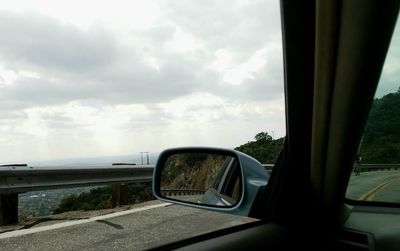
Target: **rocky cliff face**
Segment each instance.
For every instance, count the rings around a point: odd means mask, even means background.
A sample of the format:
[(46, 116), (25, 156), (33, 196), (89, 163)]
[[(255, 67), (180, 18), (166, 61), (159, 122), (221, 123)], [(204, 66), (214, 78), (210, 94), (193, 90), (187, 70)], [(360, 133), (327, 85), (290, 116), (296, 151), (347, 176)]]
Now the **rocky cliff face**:
[(161, 185), (161, 189), (193, 189), (206, 190), (211, 186), (219, 170), (226, 159), (227, 156), (212, 154), (196, 154), (186, 153), (184, 154), (178, 154), (171, 156), (167, 161), (162, 176)]

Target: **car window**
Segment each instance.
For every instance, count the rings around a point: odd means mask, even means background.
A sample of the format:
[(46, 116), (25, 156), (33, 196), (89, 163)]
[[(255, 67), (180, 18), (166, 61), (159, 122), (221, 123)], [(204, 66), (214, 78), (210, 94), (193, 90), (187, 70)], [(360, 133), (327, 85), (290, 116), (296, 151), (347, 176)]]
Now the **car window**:
[[(82, 182), (93, 177), (67, 173), (81, 168), (90, 169), (103, 168), (123, 171), (155, 165), (160, 152), (167, 148), (186, 146), (205, 146), (235, 149), (251, 156), (271, 168), (283, 146), (285, 131), (285, 114), (282, 43), (279, 1), (250, 0), (246, 1), (162, 1), (28, 1), (16, 0), (0, 5), (0, 139), (2, 147), (0, 154), (0, 171), (8, 171), (63, 170), (68, 174), (50, 176), (45, 182), (54, 182), (41, 189), (29, 187), (39, 182), (33, 178), (25, 180), (20, 177), (5, 181), (0, 178), (0, 196), (17, 200), (19, 226), (0, 228), (0, 246), (5, 249), (52, 249), (58, 239), (64, 243), (60, 248), (77, 249), (90, 245), (90, 249), (142, 249), (257, 220), (163, 203), (154, 199), (148, 177), (131, 183), (112, 180), (122, 178), (115, 173), (101, 176), (106, 182)], [(218, 178), (224, 182), (214, 188), (233, 205), (242, 194), (238, 163), (228, 163)], [(63, 230), (63, 224), (56, 230), (41, 230), (33, 235), (13, 234), (11, 230), (40, 228), (45, 225), (58, 226), (61, 221), (89, 219), (130, 210), (136, 213), (109, 219), (101, 218)], [(12, 190), (6, 186), (23, 184), (30, 188)], [(80, 179), (77, 183), (71, 182), (68, 178)], [(187, 179), (199, 179), (201, 174)]]
[(400, 203), (400, 96), (400, 24), (398, 20), (388, 52), (380, 80), (364, 131), (358, 152), (354, 162), (353, 172), (351, 176), (347, 191), (346, 197), (353, 200), (375, 202)]

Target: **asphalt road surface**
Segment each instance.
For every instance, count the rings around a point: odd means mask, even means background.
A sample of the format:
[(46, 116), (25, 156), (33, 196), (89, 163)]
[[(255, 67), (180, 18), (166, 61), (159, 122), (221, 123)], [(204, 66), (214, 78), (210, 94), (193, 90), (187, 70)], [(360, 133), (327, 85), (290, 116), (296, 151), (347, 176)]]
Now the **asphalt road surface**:
[(60, 223), (39, 225), (31, 229), (8, 232), (0, 234), (0, 250), (46, 250), (142, 250), (209, 232), (229, 227), (254, 221), (253, 219), (186, 207), (159, 202), (154, 205), (129, 211), (77, 221), (68, 221)]
[(347, 198), (355, 200), (372, 201), (380, 201), (385, 202), (400, 203), (400, 171), (394, 170), (390, 171), (382, 171), (364, 172), (357, 176), (351, 175), (346, 195)]

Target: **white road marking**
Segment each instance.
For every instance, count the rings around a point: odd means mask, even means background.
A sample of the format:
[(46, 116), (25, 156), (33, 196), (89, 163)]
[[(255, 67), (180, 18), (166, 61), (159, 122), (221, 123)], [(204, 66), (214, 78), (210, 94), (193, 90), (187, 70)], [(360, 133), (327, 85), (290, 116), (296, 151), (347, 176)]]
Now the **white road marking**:
[(152, 205), (128, 210), (109, 214), (98, 216), (92, 218), (65, 222), (52, 225), (45, 226), (27, 229), (18, 230), (7, 232), (0, 234), (0, 239), (2, 239), (21, 236), (40, 232), (45, 231), (53, 230), (62, 228), (81, 224), (88, 223), (111, 218), (127, 215), (132, 213), (144, 211), (156, 208), (163, 207), (173, 204), (171, 203), (162, 203), (160, 204)]

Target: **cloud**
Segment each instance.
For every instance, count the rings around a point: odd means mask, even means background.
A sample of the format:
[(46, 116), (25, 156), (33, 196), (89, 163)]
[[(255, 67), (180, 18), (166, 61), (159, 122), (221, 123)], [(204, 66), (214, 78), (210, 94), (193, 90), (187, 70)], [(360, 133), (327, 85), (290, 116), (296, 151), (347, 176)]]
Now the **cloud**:
[(245, 54), (254, 51), (255, 48), (261, 48), (268, 42), (281, 32), (280, 23), (279, 2), (275, 1), (213, 1), (209, 0), (205, 1), (181, 1), (167, 2), (165, 9), (165, 14), (171, 22), (180, 27), (185, 31), (189, 32), (201, 41), (208, 48), (215, 50), (223, 48), (227, 48)]
[[(115, 104), (124, 103), (161, 102), (198, 91), (213, 91), (217, 95), (226, 96), (232, 94), (232, 98), (241, 98), (248, 99), (257, 98), (259, 91), (256, 83), (261, 75), (263, 84), (275, 82), (275, 76), (283, 73), (281, 68), (276, 69), (278, 74), (272, 72), (268, 75), (258, 73), (251, 64), (245, 65), (244, 61), (252, 60), (260, 51), (280, 43), (279, 38), (272, 36), (280, 30), (276, 27), (277, 15), (267, 22), (259, 9), (267, 9), (265, 3), (258, 2), (246, 4), (240, 8), (223, 8), (224, 4), (218, 3), (208, 5), (197, 3), (174, 3), (164, 6), (166, 14), (162, 22), (139, 32), (130, 31), (126, 42), (118, 42), (118, 35), (101, 27), (93, 26), (85, 30), (80, 29), (70, 24), (63, 23), (54, 18), (31, 13), (0, 12), (0, 32), (7, 35), (0, 39), (0, 60), (18, 76), (14, 85), (3, 86), (1, 97), (3, 109), (10, 109), (10, 105), (3, 103), (12, 103), (16, 107), (28, 107), (32, 105), (51, 105), (75, 100), (96, 98), (105, 103)], [(207, 67), (217, 59), (220, 50), (229, 50), (232, 54), (231, 69), (227, 72), (219, 72)], [(282, 65), (279, 57), (273, 56), (266, 67), (258, 67), (259, 71), (275, 71), (269, 65)], [(23, 75), (24, 70), (37, 74), (37, 78), (33, 79)], [(233, 82), (244, 83), (245, 88), (236, 88), (228, 85)], [(271, 32), (263, 31), (265, 25), (274, 27)], [(277, 97), (275, 92), (264, 92), (271, 98)], [(282, 49), (274, 48), (277, 52)], [(221, 89), (228, 90), (221, 93)]]
[(386, 58), (385, 62), (378, 87), (376, 94), (376, 97), (381, 97), (387, 94), (392, 92), (396, 92), (400, 86), (400, 81), (399, 77), (400, 73), (400, 19), (398, 19), (389, 49)]
[(64, 24), (53, 18), (31, 13), (17, 13), (2, 11), (0, 13), (0, 33), (3, 34), (0, 39), (0, 54), (3, 60), (10, 66), (19, 68), (24, 66), (37, 68), (43, 70), (53, 70), (65, 72), (85, 72), (100, 67), (104, 67), (112, 61), (116, 55), (115, 43), (110, 35), (100, 29), (95, 28), (83, 31), (71, 25)]
[[(105, 154), (122, 154), (139, 149), (161, 150), (165, 147), (183, 144), (206, 144), (228, 146), (249, 140), (259, 131), (268, 127), (274, 129), (278, 135), (284, 135), (283, 69), (278, 1), (161, 1), (144, 6), (143, 19), (129, 19), (129, 10), (112, 14), (109, 19), (105, 6), (100, 12), (87, 13), (87, 18), (81, 11), (75, 21), (72, 6), (57, 12), (62, 16), (48, 15), (49, 10), (42, 11), (31, 9), (21, 12), (0, 10), (0, 65), (0, 113), (1, 119), (0, 134), (7, 149), (1, 156), (28, 156), (44, 158), (50, 154), (60, 157)], [(92, 13), (96, 21), (89, 21)], [(147, 11), (151, 17), (146, 19)]]

